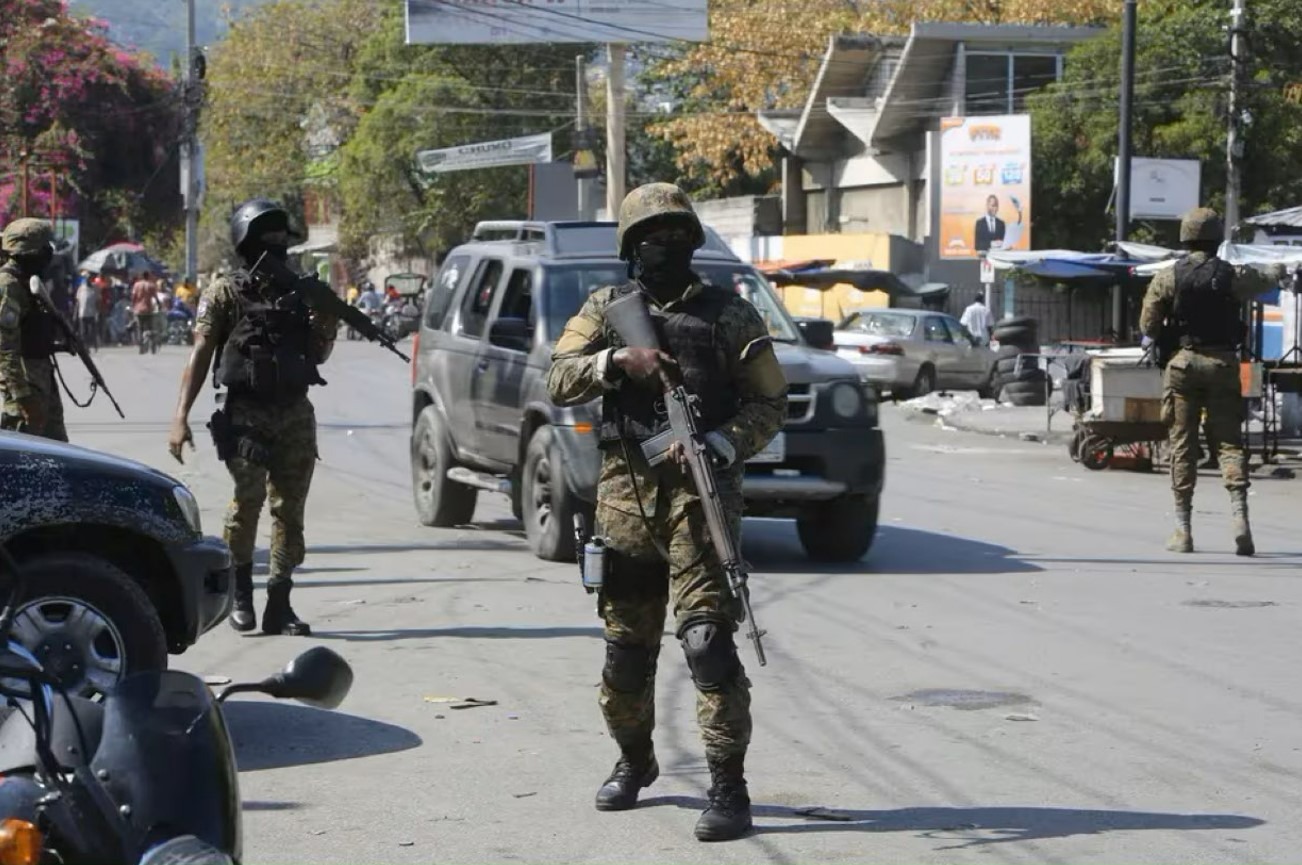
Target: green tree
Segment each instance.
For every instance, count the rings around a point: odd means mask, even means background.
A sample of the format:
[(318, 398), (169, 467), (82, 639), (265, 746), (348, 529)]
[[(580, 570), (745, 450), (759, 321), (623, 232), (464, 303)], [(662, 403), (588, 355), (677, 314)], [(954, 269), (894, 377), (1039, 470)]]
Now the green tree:
[[(1063, 82), (1028, 100), (1032, 116), (1034, 169), (1034, 229), (1037, 247), (1096, 249), (1112, 238), (1115, 219), (1108, 208), (1118, 147), (1120, 27), (1113, 27), (1099, 38), (1078, 46), (1069, 55)], [(1139, 6), (1133, 138), (1135, 156), (1198, 159), (1202, 164), (1201, 202), (1219, 209), (1224, 207), (1226, 108), (1231, 67), (1224, 24), (1229, 3), (1218, 0), (1152, 0)], [(1302, 79), (1302, 59), (1294, 49), (1302, 35), (1302, 0), (1255, 0), (1250, 23), (1252, 52), (1246, 71), (1245, 106), (1252, 122), (1246, 127), (1241, 211), (1244, 215), (1297, 204), (1302, 192), (1302, 108), (1285, 100), (1283, 85)], [(1177, 240), (1175, 222), (1160, 222), (1135, 225), (1134, 238), (1172, 244)]]
[(256, 195), (280, 200), (295, 213), (301, 209), (304, 188), (310, 183), (323, 184), (331, 190), (338, 181), (331, 172), (313, 172), (327, 152), (319, 150), (319, 139), (345, 141), (365, 109), (350, 97), (348, 87), (359, 50), (383, 14), (381, 6), (371, 0), (279, 0), (253, 8), (229, 25), (229, 36), (212, 50), (207, 79), (208, 95), (200, 133), (205, 146), (208, 193), (205, 206), (201, 267), (210, 268), (230, 250), (222, 238), (232, 206)]
[(520, 166), (425, 175), (416, 168), (416, 151), (554, 131), (554, 152), (559, 155), (570, 150), (575, 106), (573, 59), (582, 46), (566, 45), (468, 46), (405, 46), (400, 9), (389, 12), (362, 49), (354, 71), (351, 98), (365, 109), (355, 131), (341, 151), (340, 190), (344, 213), (339, 232), (346, 253), (359, 257), (368, 253), (367, 239), (378, 232), (395, 238), (401, 250), (430, 254), (464, 239), (477, 220), (493, 218), (522, 218), (527, 214), (528, 170)]

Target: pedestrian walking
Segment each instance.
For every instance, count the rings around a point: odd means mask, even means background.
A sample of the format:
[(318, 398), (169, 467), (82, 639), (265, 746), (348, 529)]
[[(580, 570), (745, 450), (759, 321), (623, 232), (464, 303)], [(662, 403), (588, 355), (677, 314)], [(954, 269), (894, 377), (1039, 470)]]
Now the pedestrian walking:
[(81, 339), (88, 349), (97, 351), (99, 343), (100, 291), (87, 279), (88, 275), (84, 271), (80, 278), (75, 298), (76, 308), (76, 318)]
[(975, 297), (974, 301), (965, 309), (959, 321), (981, 345), (989, 344), (993, 317), (985, 304), (984, 295), (979, 293)]

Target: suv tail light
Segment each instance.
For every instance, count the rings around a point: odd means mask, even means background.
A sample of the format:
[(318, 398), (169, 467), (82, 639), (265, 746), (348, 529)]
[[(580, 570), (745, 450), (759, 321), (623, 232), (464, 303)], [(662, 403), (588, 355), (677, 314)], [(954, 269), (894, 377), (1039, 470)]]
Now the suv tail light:
[(411, 384), (414, 388), (417, 378), (417, 364), (419, 353), (420, 331), (418, 328), (413, 334), (410, 370)]
[(903, 346), (895, 343), (883, 343), (879, 344), (863, 345), (858, 347), (859, 353), (867, 355), (879, 355), (902, 356), (905, 354)]

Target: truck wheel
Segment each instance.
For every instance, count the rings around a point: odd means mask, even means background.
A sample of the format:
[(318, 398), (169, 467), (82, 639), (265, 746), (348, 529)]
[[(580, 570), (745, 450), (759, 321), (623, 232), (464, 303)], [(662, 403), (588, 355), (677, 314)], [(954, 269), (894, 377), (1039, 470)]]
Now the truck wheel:
[(552, 427), (544, 425), (535, 430), (527, 448), (522, 473), (521, 501), (523, 522), (528, 540), (535, 555), (547, 561), (574, 562), (576, 554), (573, 535), (573, 517), (580, 505), (565, 480), (563, 467), (553, 459), (552, 446), (554, 435)]
[(431, 405), (422, 410), (414, 427), (411, 445), (411, 465), (415, 506), (421, 523), (427, 526), (448, 527), (471, 522), (477, 502), (477, 489), (455, 482), (448, 478), (447, 471), (455, 465), (452, 455), (445, 426), (435, 407)]
[(837, 499), (808, 507), (797, 518), (797, 532), (803, 547), (810, 558), (817, 562), (844, 563), (858, 561), (871, 549), (877, 531), (880, 497), (844, 496)]
[(13, 622), (12, 638), (24, 646), (75, 695), (89, 698), (109, 691), (124, 677), (137, 672), (167, 669), (167, 634), (152, 601), (143, 589), (118, 567), (96, 556), (83, 553), (49, 553), (22, 561), (28, 585)]

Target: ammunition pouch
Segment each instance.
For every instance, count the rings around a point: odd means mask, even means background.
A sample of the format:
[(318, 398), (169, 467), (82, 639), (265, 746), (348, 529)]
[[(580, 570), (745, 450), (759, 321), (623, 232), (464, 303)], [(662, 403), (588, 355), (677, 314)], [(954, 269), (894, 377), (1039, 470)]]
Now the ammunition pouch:
[(650, 600), (667, 597), (669, 568), (668, 563), (659, 558), (634, 557), (608, 546), (606, 550), (607, 564), (602, 594), (606, 597), (618, 600)]

